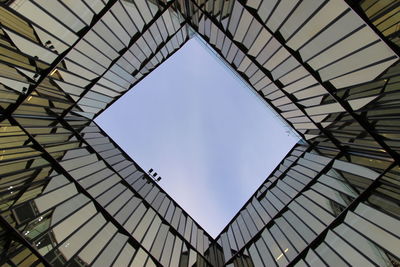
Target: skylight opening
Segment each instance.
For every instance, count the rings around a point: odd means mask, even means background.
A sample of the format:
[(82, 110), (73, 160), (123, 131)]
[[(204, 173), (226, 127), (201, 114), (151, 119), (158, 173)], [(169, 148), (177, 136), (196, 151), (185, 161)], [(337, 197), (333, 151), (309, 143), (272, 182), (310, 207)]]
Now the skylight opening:
[(160, 186), (213, 237), (217, 236), (299, 139), (293, 132), (274, 112), (269, 109), (267, 104), (235, 74), (197, 37), (191, 39), (178, 51), (100, 115), (95, 120), (111, 138), (119, 144), (122, 149), (145, 170), (153, 169), (162, 178), (159, 182)]

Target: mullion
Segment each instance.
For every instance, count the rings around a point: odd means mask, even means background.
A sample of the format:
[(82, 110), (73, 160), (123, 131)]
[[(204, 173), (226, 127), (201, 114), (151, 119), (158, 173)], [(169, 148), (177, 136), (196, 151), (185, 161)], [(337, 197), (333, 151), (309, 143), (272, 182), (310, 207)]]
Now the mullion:
[[(68, 174), (68, 171), (65, 170), (58, 161), (51, 156), (29, 133), (14, 119), (11, 117), (8, 119), (13, 122), (23, 130), (32, 141), (36, 145), (42, 150), (49, 160), (49, 161), (53, 163), (56, 169), (60, 169), (64, 176), (74, 184), (78, 191), (82, 193), (90, 199), (95, 206), (97, 210), (100, 210), (104, 217), (108, 220), (118, 229), (123, 233), (124, 233), (128, 236), (132, 243), (136, 246), (142, 247), (142, 245), (135, 239), (123, 228), (121, 224), (114, 219), (96, 200), (96, 199), (89, 194), (73, 177)], [(147, 250), (143, 248), (143, 250), (147, 252)], [(154, 261), (157, 263), (159, 262), (156, 260)]]
[(373, 23), (371, 19), (367, 17), (366, 13), (364, 12), (358, 2), (353, 0), (345, 0), (345, 1), (356, 14), (362, 19), (364, 23), (368, 25), (370, 29), (372, 29), (376, 35), (378, 35), (381, 40), (387, 45), (400, 57), (400, 48), (385, 37), (378, 29)]
[[(142, 37), (143, 33), (147, 31), (150, 26), (154, 24), (156, 20), (164, 14), (174, 2), (175, 1), (170, 1), (166, 7), (160, 12), (158, 12), (158, 16), (153, 17), (153, 19), (147, 24), (144, 27), (140, 33), (136, 34), (131, 38), (130, 42), (126, 48), (126, 50), (128, 50)], [(63, 119), (72, 109), (72, 108), (76, 106), (80, 99), (82, 99), (87, 92), (89, 91), (96, 85), (97, 81), (93, 82), (86, 87), (84, 91), (81, 95), (79, 99), (69, 108), (65, 110), (65, 111), (61, 116)], [(104, 76), (111, 68), (113, 64), (112, 64), (99, 76), (98, 80), (105, 77)], [(117, 62), (119, 58), (123, 57), (124, 53), (120, 53), (120, 56), (115, 59), (114, 58), (114, 62)]]
[[(121, 182), (120, 183), (128, 187), (133, 193), (142, 197), (142, 201), (147, 208), (151, 208), (151, 204), (147, 202), (143, 196), (128, 183), (126, 182), (124, 178), (121, 178)], [(89, 147), (91, 147), (92, 146), (85, 141), (79, 134), (75, 132), (75, 129), (71, 128), (71, 129), (77, 138), (80, 139)], [(160, 216), (161, 220), (165, 222), (166, 221), (164, 217), (159, 214), (158, 211), (157, 211), (153, 209), (158, 216)], [(106, 162), (105, 161), (106, 166), (107, 166), (112, 170), (114, 170), (113, 167)], [(63, 118), (58, 118), (61, 120), (61, 124), (66, 123)], [(196, 251), (198, 250), (190, 245), (188, 246), (192, 248)], [(97, 152), (93, 152), (97, 155), (99, 154)], [(169, 224), (171, 223), (167, 222), (168, 225), (171, 225)], [(118, 175), (118, 172), (114, 172), (117, 173)], [(146, 184), (142, 187), (143, 188)]]
[[(72, 237), (83, 227), (88, 224), (91, 220), (101, 213), (97, 211), (98, 212), (93, 215), (86, 221), (76, 229), (63, 239), (63, 241), (54, 246), (51, 250), (46, 253), (45, 256), (55, 251), (59, 251), (59, 249), (68, 239)], [(53, 224), (45, 231), (31, 240), (34, 243), (47, 235), (52, 237), (53, 233), (53, 229), (62, 223), (70, 217), (66, 217), (60, 221), (55, 224)], [(74, 214), (80, 210), (81, 210), (89, 205), (90, 205), (90, 201), (88, 201), (78, 209), (73, 211)], [(90, 238), (79, 250), (83, 249), (96, 235), (96, 234)], [(75, 195), (70, 198), (65, 201), (67, 201), (79, 195)], [(50, 214), (49, 215), (51, 218), (51, 211), (47, 211), (45, 212)], [(101, 226), (100, 228), (96, 233), (100, 231), (102, 228)], [(65, 202), (58, 204), (59, 206), (63, 204)], [(74, 255), (78, 254), (78, 252), (77, 251)], [(74, 258), (74, 256), (70, 258)], [(53, 208), (56, 209), (57, 207)]]
[[(330, 82), (323, 82), (315, 70), (314, 70), (305, 63), (304, 63), (299, 54), (294, 51), (287, 46), (285, 41), (276, 34), (271, 32), (263, 23), (263, 28), (269, 31), (274, 38), (279, 42), (283, 49), (286, 49), (316, 80), (316, 81), (322, 85), (325, 89), (342, 108), (357, 122), (364, 128), (367, 132), (399, 165), (400, 163), (400, 157), (382, 138), (372, 131), (372, 127), (369, 122), (365, 121), (359, 116), (355, 114), (353, 110), (348, 103), (343, 101), (334, 93), (335, 89)], [(380, 38), (399, 56), (400, 54), (399, 49), (393, 49), (393, 45), (386, 40), (375, 28), (374, 26), (371, 27)], [(341, 144), (336, 142), (334, 137), (327, 133), (323, 129), (319, 129), (326, 135), (337, 145)], [(350, 4), (351, 0), (345, 0), (351, 6), (355, 12), (363, 18), (366, 16), (355, 10), (355, 5)], [(332, 21), (327, 27), (331, 25), (347, 12), (343, 12), (343, 13)], [(371, 26), (371, 23), (365, 20), (364, 21), (367, 25)], [(293, 103), (297, 103), (294, 98), (290, 97)], [(309, 39), (303, 46), (307, 44), (307, 43), (313, 39)], [(322, 127), (317, 124), (318, 129)], [(252, 14), (252, 10), (248, 10), (251, 14)], [(243, 2), (242, 0), (238, 0), (236, 1)], [(248, 8), (243, 4), (244, 8)], [(259, 18), (258, 15), (254, 17)]]
[[(112, 241), (119, 233), (117, 230), (111, 237), (105, 245), (92, 260), (91, 264), (95, 263), (96, 261), (106, 250)], [(107, 225), (107, 223), (106, 223), (104, 227), (108, 226)], [(123, 248), (122, 246), (121, 250), (121, 252)], [(115, 257), (114, 261), (116, 259)], [(126, 243), (128, 243), (127, 241)]]
[[(327, 170), (330, 169), (333, 164), (334, 160), (333, 158), (314, 178), (312, 178), (308, 184), (293, 197), (291, 199), (282, 209), (276, 211), (278, 212), (273, 216), (271, 218), (269, 221), (263, 228), (263, 229), (259, 231), (261, 232), (265, 229), (269, 228), (269, 226), (273, 224), (276, 218), (277, 218), (282, 215), (292, 202), (306, 190), (310, 187), (311, 184), (319, 178), (319, 176)], [(249, 246), (253, 240), (258, 236), (256, 235), (239, 250), (238, 253), (243, 249)], [(337, 158), (341, 155), (339, 154), (335, 157)], [(235, 257), (235, 255), (231, 258)], [(292, 213), (296, 214), (295, 212)], [(307, 225), (306, 223), (303, 224)], [(298, 205), (302, 206), (299, 204), (298, 204)]]
[[(257, 199), (258, 203), (261, 199), (265, 198), (264, 197), (269, 188), (271, 188), (282, 178), (278, 178), (280, 179), (276, 179), (271, 185), (269, 185), (267, 189), (264, 190), (265, 194), (263, 192), (261, 195), (257, 196)], [(264, 185), (264, 184), (268, 182), (268, 176), (267, 178), (260, 186), (255, 192), (253, 195), (247, 202), (244, 206), (245, 206), (257, 195), (259, 191)], [(235, 215), (235, 216), (229, 223), (221, 232), (222, 233), (226, 231), (227, 231), (229, 225), (235, 220), (236, 216), (238, 216), (239, 212)], [(290, 168), (300, 157), (300, 155), (296, 160), (296, 161), (291, 164), (285, 171), (285, 172), (280, 175), (280, 177), (284, 177), (285, 174)], [(275, 168), (271, 173), (272, 174), (276, 172), (279, 168), (281, 164), (278, 164)], [(286, 157), (292, 153), (295, 149), (297, 147), (293, 147), (290, 152), (286, 155)], [(259, 203), (263, 209), (265, 209), (264, 207), (262, 203)], [(218, 239), (220, 235), (218, 235), (216, 239), (213, 241), (218, 240)], [(269, 216), (269, 213), (265, 210), (265, 211)]]
[[(26, 58), (34, 60), (39, 62), (44, 65), (50, 65), (50, 63), (48, 63), (39, 58), (35, 58), (35, 57), (24, 52), (19, 50), (17, 46), (11, 47), (3, 43), (0, 43), (0, 45), (8, 50), (10, 50), (15, 53), (17, 53), (26, 57)], [(5, 25), (1, 25), (1, 27), (10, 31), (14, 34), (25, 40), (30, 43), (34, 44), (41, 47), (41, 48), (45, 50), (49, 53), (51, 53), (55, 55), (59, 55), (48, 48), (40, 45), (42, 44), (37, 43), (18, 32), (14, 31), (13, 29), (9, 28)], [(6, 61), (5, 60), (5, 64), (10, 66), (11, 67), (15, 67), (15, 65)], [(27, 63), (13, 58), (11, 59), (16, 60), (24, 64), (29, 64)], [(3, 56), (7, 57), (11, 56), (5, 55)], [(33, 64), (30, 63), (32, 67)], [(30, 70), (28, 70), (32, 72), (34, 71)], [(2, 61), (4, 60), (3, 58)]]
[(378, 186), (379, 186), (380, 180), (385, 174), (397, 164), (393, 162), (389, 167), (380, 174), (378, 178), (377, 178), (370, 184), (368, 188), (367, 188), (344, 209), (322, 232), (318, 234), (316, 238), (308, 244), (306, 248), (297, 255), (295, 259), (291, 261), (290, 266), (293, 266), (297, 262), (304, 257), (308, 249), (313, 247), (318, 244), (322, 240), (323, 240), (327, 232), (342, 222), (349, 211), (353, 211), (364, 198), (368, 197), (373, 190)]
[[(309, 118), (312, 123), (313, 121), (309, 116), (304, 110), (303, 108), (298, 106), (298, 105), (294, 100), (292, 96), (291, 96), (283, 90), (281, 91), (296, 105), (303, 114)], [(263, 72), (269, 77), (271, 81), (277, 85), (280, 90), (282, 86), (278, 86), (279, 84), (280, 83), (276, 84), (276, 82), (277, 81), (274, 82), (274, 80), (271, 76), (270, 72), (266, 71)], [(215, 23), (208, 15), (203, 12), (203, 14), (210, 19), (222, 32), (223, 30), (222, 26), (215, 24)], [(333, 140), (333, 143), (340, 147), (340, 144), (336, 141), (335, 140), (333, 136), (330, 136), (330, 139)], [(257, 64), (258, 61), (252, 60), (257, 66), (260, 70), (264, 69), (259, 66)], [(322, 127), (318, 124), (313, 123), (317, 126), (315, 127), (319, 128), (322, 131), (324, 131)], [(235, 43), (235, 41), (230, 41), (233, 43)], [(267, 101), (268, 104), (269, 102), (269, 100), (265, 100)], [(289, 122), (289, 125), (293, 125), (291, 124)], [(227, 34), (226, 37), (228, 37), (229, 38)], [(303, 136), (302, 134), (299, 135)]]
[[(127, 92), (128, 90), (116, 97), (110, 102), (107, 105), (104, 109), (97, 113), (93, 119), (93, 120), (97, 118), (100, 114), (115, 102)], [(149, 72), (142, 76), (134, 82), (129, 86), (131, 88), (138, 84), (141, 81), (154, 70), (155, 70), (157, 66), (156, 67), (149, 71)], [(161, 62), (158, 66), (164, 62), (176, 52), (178, 50), (175, 50), (166, 57), (163, 62)], [(159, 47), (159, 51), (157, 51), (157, 53), (161, 51), (165, 46), (165, 45)], [(137, 75), (142, 69), (141, 67), (139, 70), (135, 71), (135, 75)], [(188, 40), (187, 38), (181, 46), (182, 47)], [(155, 56), (157, 54), (155, 53), (153, 56)], [(164, 43), (166, 44), (168, 41)], [(152, 56), (150, 57), (151, 59), (152, 57)], [(171, 38), (172, 40), (172, 37)]]
[[(318, 245), (322, 245), (322, 244), (329, 248), (336, 256), (349, 266), (351, 266), (349, 262), (345, 260), (345, 258), (332, 248), (333, 247), (324, 240)], [(318, 252), (315, 250), (319, 248), (319, 246), (318, 246), (314, 248), (313, 247), (313, 251), (320, 257), (320, 259), (324, 260), (325, 263), (326, 261), (326, 259)]]
[[(369, 257), (355, 246), (355, 244), (351, 243), (341, 235), (337, 232), (336, 233), (335, 229), (331, 229), (332, 232), (336, 235), (345, 243), (360, 254), (364, 259), (370, 262), (370, 264), (377, 264), (371, 260), (370, 257)], [(332, 249), (333, 250), (338, 253), (334, 248), (333, 246)], [(383, 248), (381, 248), (381, 249), (387, 251)], [(349, 227), (351, 228), (350, 225)]]
[[(76, 13), (67, 5), (62, 1), (58, 0), (57, 0), (62, 6), (70, 12), (75, 15), (76, 18), (79, 18), (77, 19), (83, 23), (81, 24), (85, 24), (86, 26), (90, 26)], [(86, 3), (84, 1), (78, 0), (84, 3), (85, 5)], [(94, 13), (93, 11), (93, 15), (96, 15), (95, 11)]]
[[(370, 219), (366, 217), (361, 213), (358, 213), (354, 211), (352, 212), (366, 221), (372, 224), (378, 228), (379, 228), (385, 232), (399, 239), (400, 239), (400, 235), (390, 231), (388, 229), (384, 228), (381, 226), (377, 224)], [(383, 212), (381, 212), (388, 216), (393, 218), (394, 219), (398, 219), (390, 214)], [(357, 203), (360, 204), (360, 203), (364, 204), (370, 208), (372, 209), (372, 207), (362, 202)]]
[(18, 230), (17, 230), (7, 222), (7, 221), (1, 214), (0, 217), (0, 224), (2, 224), (4, 228), (8, 229), (10, 235), (14, 236), (19, 242), (28, 249), (40, 260), (43, 265), (47, 267), (51, 267), (52, 265), (48, 262), (46, 258), (44, 258), (38, 250), (26, 239), (20, 234)]
[(50, 67), (45, 70), (43, 70), (40, 76), (36, 82), (36, 84), (30, 86), (25, 95), (20, 95), (16, 102), (14, 104), (7, 107), (4, 113), (5, 114), (4, 118), (8, 117), (11, 114), (17, 109), (34, 90), (34, 89), (40, 85), (61, 62), (65, 59), (67, 55), (83, 38), (92, 28), (102, 17), (113, 5), (117, 0), (110, 0), (107, 4), (100, 12), (93, 17), (91, 25), (80, 32), (77, 40), (67, 49), (63, 52), (51, 63)]
[[(367, 241), (372, 243), (380, 249), (388, 254), (392, 254), (391, 252), (379, 245), (373, 242), (375, 241), (373, 240), (372, 240), (368, 237), (362, 232), (356, 229), (351, 225), (348, 223), (344, 221), (342, 223), (337, 226), (339, 226), (342, 224), (358, 235), (359, 235)], [(343, 235), (339, 234), (335, 228), (332, 228), (332, 231), (345, 241), (344, 242), (348, 243), (349, 245), (354, 247), (355, 245), (354, 243), (350, 243), (351, 240), (349, 239), (345, 239), (345, 237)], [(361, 250), (357, 249), (361, 255), (366, 255)], [(369, 260), (371, 259), (367, 256), (364, 258)], [(396, 256), (398, 255), (393, 255)]]
[[(72, 28), (69, 27), (63, 22), (55, 16), (45, 9), (40, 5), (34, 1), (31, 1), (31, 3), (32, 3), (43, 12), (45, 13), (55, 21), (60, 24), (65, 28), (67, 29), (77, 37), (79, 36), (79, 32), (75, 32)], [(29, 21), (29, 22), (44, 31), (51, 36), (55, 37), (57, 39), (62, 42), (66, 44), (66, 46), (70, 46), (66, 43), (62, 40), (57, 37), (56, 37), (45, 30), (41, 27), (40, 27), (30, 20)], [(82, 21), (81, 20), (78, 16), (76, 16), (82, 23), (86, 25), (86, 28), (88, 25)], [(96, 13), (94, 12), (93, 12), (95, 17)], [(57, 1), (57, 2), (61, 3), (58, 1)], [(73, 13), (74, 15), (76, 14), (74, 13)], [(24, 18), (26, 19), (25, 16)]]
[[(130, 244), (126, 241), (125, 242), (121, 249), (116, 255), (116, 256), (111, 263), (111, 266), (116, 266), (115, 264), (118, 259), (121, 255), (125, 247), (126, 246)], [(133, 258), (132, 256), (131, 259)], [(129, 264), (128, 266), (130, 266)]]

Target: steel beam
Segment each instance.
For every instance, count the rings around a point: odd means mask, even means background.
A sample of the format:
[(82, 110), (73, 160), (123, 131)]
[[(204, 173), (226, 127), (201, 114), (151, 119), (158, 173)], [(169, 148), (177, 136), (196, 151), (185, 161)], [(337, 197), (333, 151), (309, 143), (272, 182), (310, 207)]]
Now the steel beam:
[(51, 163), (53, 168), (63, 175), (72, 183), (73, 183), (77, 190), (88, 198), (89, 198), (96, 208), (106, 219), (106, 220), (111, 222), (120, 232), (128, 237), (128, 242), (134, 247), (138, 248), (138, 247), (142, 248), (157, 265), (161, 267), (161, 263), (145, 248), (142, 245), (142, 244), (132, 237), (131, 233), (130, 233), (111, 215), (108, 212), (102, 205), (98, 203), (96, 199), (85, 190), (82, 185), (79, 184), (57, 160), (53, 158), (49, 152), (13, 117), (9, 115), (8, 119), (12, 125), (18, 126), (28, 137), (28, 138), (36, 148), (39, 151), (43, 153), (42, 157)]
[[(357, 122), (361, 125), (361, 126), (396, 162), (400, 166), (400, 158), (399, 154), (388, 145), (386, 143), (381, 136), (378, 135), (373, 129), (372, 125), (366, 120), (360, 116), (356, 114), (347, 102), (343, 101), (340, 97), (336, 95), (336, 88), (329, 82), (323, 82), (318, 73), (313, 69), (309, 65), (303, 61), (299, 53), (287, 46), (285, 41), (279, 33), (275, 33), (270, 30), (264, 23), (255, 11), (245, 5), (244, 0), (236, 0), (264, 27), (279, 43), (282, 47), (286, 49), (319, 83), (323, 86), (329, 95), (333, 97), (336, 102)], [(332, 134), (330, 138), (336, 145), (336, 142), (334, 138)], [(382, 40), (385, 40), (384, 36)], [(294, 99), (293, 97), (288, 99)]]
[(35, 255), (41, 262), (41, 263), (47, 267), (51, 267), (52, 266), (45, 257), (43, 257), (40, 253), (24, 236), (17, 230), (11, 225), (9, 224), (5, 218), (1, 215), (0, 216), (0, 223), (4, 228), (8, 230), (8, 234), (11, 234), (15, 238)]
[[(172, 0), (165, 6), (163, 10), (159, 12), (153, 17), (149, 23), (145, 25), (141, 32), (134, 35), (131, 39), (128, 45), (123, 51), (124, 52), (119, 52), (119, 56), (113, 60), (110, 64), (101, 75), (96, 78), (94, 82), (92, 82), (87, 86), (86, 86), (84, 90), (80, 95), (78, 100), (74, 101), (74, 103), (64, 111), (63, 112), (61, 116), (63, 118), (69, 113), (86, 94), (88, 92), (97, 84), (97, 81), (101, 79), (116, 63), (119, 59), (123, 57), (124, 53), (130, 49), (143, 35), (172, 5), (175, 1), (176, 0)], [(129, 91), (129, 89), (128, 88), (125, 92)], [(107, 105), (106, 109), (109, 105)], [(120, 94), (123, 95), (125, 94)]]
[[(305, 112), (304, 108), (297, 103), (295, 97), (291, 95), (284, 90), (283, 91), (283, 86), (280, 82), (274, 81), (274, 80), (270, 72), (264, 68), (261, 64), (252, 57), (249, 57), (253, 64), (255, 64), (259, 70), (261, 70), (290, 101), (304, 114), (304, 116), (308, 118), (318, 129), (322, 133), (331, 140), (334, 145), (340, 150), (344, 152), (346, 151), (346, 148), (342, 146), (340, 142), (330, 133), (323, 128), (320, 124), (314, 122), (309, 115)], [(217, 26), (219, 30), (223, 32), (228, 39), (233, 43), (245, 54), (248, 52), (244, 50), (242, 45), (234, 40), (232, 34), (227, 33), (221, 24), (212, 17), (209, 14), (202, 10), (200, 6), (193, 2), (193, 3), (198, 9), (201, 12), (215, 25)], [(264, 100), (276, 111), (280, 114), (282, 112), (274, 106), (271, 101), (263, 97)], [(299, 132), (294, 128), (292, 123), (284, 118), (287, 123), (301, 136), (306, 140), (303, 134)], [(215, 49), (222, 57), (223, 59), (223, 55), (216, 49)], [(192, 24), (192, 28), (193, 26), (197, 30), (197, 26)], [(235, 67), (231, 65), (232, 68), (235, 69)]]
[(368, 187), (349, 204), (331, 223), (327, 226), (325, 228), (322, 232), (318, 234), (316, 238), (311, 242), (300, 252), (297, 255), (287, 266), (295, 266), (298, 261), (304, 257), (305, 257), (309, 249), (314, 247), (321, 243), (325, 238), (327, 233), (335, 227), (342, 223), (347, 215), (348, 211), (353, 211), (357, 207), (359, 203), (367, 198), (380, 184), (380, 179), (391, 169), (396, 166), (396, 163), (392, 163), (389, 167), (384, 170)]
[[(201, 255), (203, 255), (200, 252), (175, 229), (171, 225), (158, 211), (153, 208), (150, 203), (146, 202), (148, 201), (122, 177), (121, 178), (121, 183), (124, 185), (137, 196), (140, 196), (144, 205), (148, 208), (152, 208), (160, 218), (163, 223), (169, 225), (176, 235), (179, 236), (186, 245)], [(59, 117), (57, 119), (59, 123), (72, 132), (72, 133), (80, 142), (85, 143), (87, 149), (91, 152), (95, 154), (98, 158), (102, 158), (88, 142), (72, 127), (63, 118)], [(138, 165), (124, 152), (124, 156), (132, 161), (135, 165), (139, 171), (143, 172), (144, 175), (148, 176), (146, 172)], [(158, 187), (161, 192), (162, 192), (172, 200), (173, 200), (166, 192), (153, 181), (149, 177), (148, 179), (153, 185)], [(118, 171), (117, 171), (105, 160), (103, 160), (104, 164), (111, 170), (115, 172), (115, 173), (119, 175)], [(116, 147), (123, 151), (114, 141), (110, 138), (111, 141), (114, 145)], [(183, 212), (185, 210), (174, 201), (174, 204), (180, 208)], [(98, 125), (97, 127), (104, 133)], [(208, 263), (207, 259), (203, 259)], [(56, 113), (52, 115), (57, 116)], [(207, 234), (210, 238), (212, 237)]]
[[(68, 48), (55, 59), (52, 63), (49, 68), (43, 71), (35, 84), (30, 86), (25, 94), (20, 95), (15, 103), (9, 106), (3, 111), (4, 117), (0, 119), (0, 123), (6, 117), (10, 116), (25, 100), (50, 74), (65, 58), (70, 51), (75, 47), (94, 26), (112, 7), (118, 0), (109, 0), (100, 12), (94, 16), (89, 26), (83, 29), (78, 33), (78, 39)], [(0, 4), (2, 6), (6, 9), (22, 19), (27, 19), (14, 10), (3, 4)]]
[[(127, 92), (131, 89), (129, 89), (128, 90), (116, 97), (109, 103), (107, 104), (105, 108), (96, 114), (92, 120), (94, 120), (93, 121), (109, 107), (114, 103)], [(159, 65), (157, 65), (157, 67), (156, 67), (151, 70), (145, 75), (144, 75), (139, 79), (130, 85), (130, 88), (131, 88), (137, 84), (150, 74), (153, 70), (155, 70)], [(168, 59), (179, 50), (182, 46), (186, 44), (186, 43), (189, 39), (187, 38), (178, 49), (174, 51), (166, 57), (164, 61), (160, 63), (160, 65), (165, 62)], [(165, 46), (159, 46), (153, 54), (149, 58), (145, 60), (146, 64)], [(175, 36), (175, 35), (177, 32), (175, 34), (169, 37), (168, 38), (164, 45)], [(184, 24), (180, 29), (185, 26)], [(74, 105), (76, 105), (77, 102), (76, 101)], [(141, 68), (140, 70), (137, 72), (140, 72)]]

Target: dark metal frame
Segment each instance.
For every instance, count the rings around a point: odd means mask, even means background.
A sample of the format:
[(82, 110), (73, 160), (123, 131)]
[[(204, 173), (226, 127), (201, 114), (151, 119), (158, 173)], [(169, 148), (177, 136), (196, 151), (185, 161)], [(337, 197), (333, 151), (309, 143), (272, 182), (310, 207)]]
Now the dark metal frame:
[[(255, 10), (247, 6), (245, 0), (236, 0), (245, 10), (249, 12), (278, 43), (321, 85), (325, 88), (327, 95), (337, 102), (344, 110), (338, 117), (348, 114), (363, 130), (360, 134), (368, 134), (394, 161), (364, 190), (311, 242), (290, 262), (288, 266), (293, 266), (304, 257), (310, 248), (314, 248), (324, 240), (328, 231), (343, 222), (348, 211), (354, 210), (359, 203), (367, 199), (381, 183), (382, 177), (393, 168), (400, 165), (400, 154), (388, 144), (384, 137), (376, 132), (373, 125), (363, 113), (359, 114), (355, 112), (344, 98), (339, 96), (334, 86), (329, 82), (323, 82), (317, 71), (303, 61), (299, 53), (287, 46), (283, 37), (277, 32), (272, 32), (264, 23)], [(96, 208), (106, 219), (117, 227), (118, 231), (128, 237), (128, 241), (133, 247), (143, 249), (157, 265), (161, 266), (160, 262), (133, 237), (101, 204), (85, 190), (39, 142), (15, 119), (13, 114), (24, 102), (49, 76), (52, 71), (65, 59), (68, 54), (102, 18), (118, 0), (109, 0), (99, 13), (95, 14), (90, 24), (77, 33), (78, 39), (55, 59), (47, 69), (43, 70), (35, 83), (30, 85), (25, 94), (20, 94), (16, 102), (1, 110), (0, 122), (7, 119), (11, 124), (19, 127), (25, 134), (36, 150), (42, 153), (42, 157), (52, 164), (53, 168), (61, 173), (84, 195), (94, 204)], [(178, 3), (173, 0), (166, 3), (159, 0), (155, 0), (158, 7), (162, 7), (143, 28), (132, 37), (127, 47), (119, 52), (119, 56), (112, 61), (105, 71), (89, 84), (80, 95), (78, 100), (64, 110), (60, 116), (49, 109), (45, 109), (51, 117), (60, 124), (82, 143), (86, 144), (85, 148), (101, 159), (100, 155), (64, 118), (70, 114), (75, 112), (79, 102), (111, 68), (162, 15), (175, 5), (176, 10)], [(314, 178), (289, 201), (288, 205), (316, 182), (318, 178), (331, 168), (335, 160), (343, 156), (348, 158), (351, 153), (351, 148), (342, 144), (332, 133), (329, 129), (324, 128), (320, 123), (315, 123), (302, 106), (297, 103), (296, 97), (283, 90), (283, 84), (277, 80), (275, 81), (270, 71), (266, 70), (254, 57), (249, 57), (252, 63), (267, 77), (272, 81), (275, 85), (307, 119), (315, 125), (320, 132), (320, 136), (328, 138), (333, 145), (338, 149), (338, 153), (331, 160)], [(210, 2), (207, 0), (200, 5), (195, 1), (184, 0), (185, 15), (183, 14), (185, 20), (175, 32), (159, 45), (153, 53), (142, 62), (137, 73), (144, 68), (179, 31), (186, 27), (188, 35), (181, 45), (167, 56), (163, 62), (171, 56), (190, 39), (188, 26), (198, 31), (198, 27), (192, 22), (191, 5), (197, 9), (194, 13), (199, 12), (214, 24), (242, 53), (247, 54), (246, 48), (240, 43), (235, 41), (233, 37), (216, 18), (203, 9)], [(392, 42), (380, 32), (362, 10), (357, 0), (344, 0), (354, 12), (393, 50), (396, 55), (400, 57), (400, 48)], [(0, 216), (0, 225), (9, 231), (12, 236), (31, 251), (46, 266), (51, 266), (47, 259), (13, 226), (2, 216)], [(260, 237), (262, 231), (272, 225), (275, 219), (284, 213), (284, 207), (266, 224), (229, 259), (225, 259), (225, 264), (230, 264), (252, 243)], [(239, 211), (221, 233), (224, 232), (246, 206), (254, 197), (263, 198), (269, 188), (273, 187), (290, 170), (290, 166), (258, 197), (257, 194), (267, 180), (258, 188), (256, 192)], [(174, 234), (180, 237), (186, 246), (201, 255), (177, 230), (172, 227)], [(0, 6), (18, 16), (18, 12), (8, 7), (14, 0), (1, 1)], [(131, 160), (136, 168), (146, 174), (115, 142), (111, 140), (114, 146), (118, 148), (126, 159)], [(108, 103), (104, 109), (95, 115), (95, 118), (122, 96), (125, 91)], [(281, 110), (273, 105), (271, 101), (258, 92), (261, 97), (279, 114)], [(136, 195), (140, 195), (129, 183), (122, 178), (121, 182)], [(318, 142), (307, 142), (309, 146), (303, 153), (318, 147)], [(158, 65), (129, 86), (134, 86), (155, 69)], [(224, 58), (221, 51), (211, 44), (209, 44), (221, 58)], [(250, 81), (244, 74), (236, 72), (250, 86)], [(170, 225), (163, 216), (156, 211), (163, 223)], [(110, 163), (104, 160), (107, 167), (117, 173)], [(209, 246), (218, 246), (217, 237)], [(168, 194), (152, 181), (152, 185), (158, 187), (161, 192)], [(208, 258), (202, 257), (208, 265), (212, 265)], [(233, 63), (224, 62), (234, 69), (236, 68)], [(290, 120), (284, 120), (294, 129), (293, 125)], [(143, 198), (146, 207), (152, 206)], [(300, 155), (291, 165), (292, 167), (301, 157)], [(208, 36), (202, 36), (203, 40), (208, 41)], [(304, 135), (296, 130), (298, 134), (304, 138)], [(26, 183), (30, 183), (33, 179), (27, 179)], [(223, 8), (218, 16), (222, 16)], [(222, 1), (222, 8), (226, 3)], [(274, 173), (280, 166), (276, 166)], [(105, 134), (99, 126), (101, 133)], [(23, 189), (19, 194), (24, 194)], [(176, 204), (186, 214), (182, 208)], [(206, 233), (208, 237), (213, 239)]]

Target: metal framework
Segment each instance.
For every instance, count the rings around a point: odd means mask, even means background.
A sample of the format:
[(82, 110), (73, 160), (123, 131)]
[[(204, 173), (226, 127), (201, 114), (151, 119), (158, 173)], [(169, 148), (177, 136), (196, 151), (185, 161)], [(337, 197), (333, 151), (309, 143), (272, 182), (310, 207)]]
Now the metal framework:
[[(7, 0), (0, 3), (0, 266), (308, 266), (396, 266), (400, 264), (400, 168), (399, 94), (400, 74), (399, 50), (400, 40), (400, 5), (398, 1), (306, 0), (77, 0), (71, 1)], [(204, 230), (123, 151), (93, 120), (97, 116), (177, 51), (191, 38), (190, 32), (195, 32), (255, 91), (303, 138), (287, 155), (215, 239)]]

